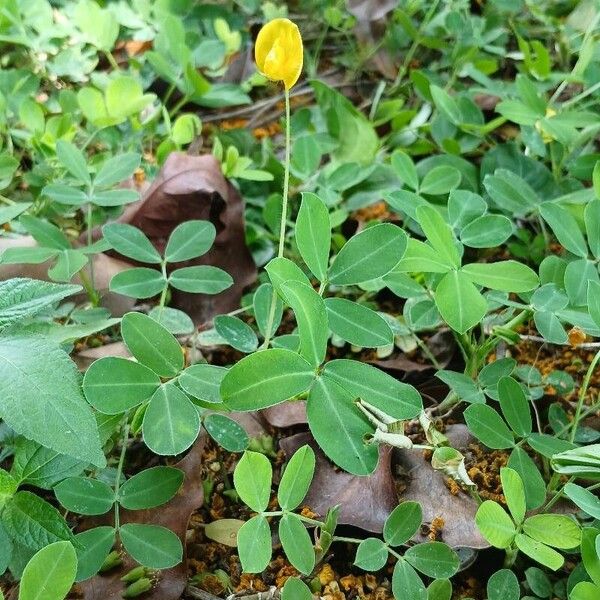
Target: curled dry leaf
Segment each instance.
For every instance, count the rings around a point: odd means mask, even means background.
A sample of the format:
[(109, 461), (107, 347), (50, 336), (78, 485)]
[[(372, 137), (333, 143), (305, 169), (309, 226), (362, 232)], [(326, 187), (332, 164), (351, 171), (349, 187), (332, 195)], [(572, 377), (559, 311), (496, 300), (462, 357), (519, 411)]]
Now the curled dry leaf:
[(178, 263), (175, 268), (205, 264), (215, 266), (225, 270), (232, 276), (234, 283), (230, 288), (217, 295), (192, 294), (174, 290), (170, 305), (186, 312), (197, 323), (206, 322), (216, 315), (228, 312), (238, 307), (243, 289), (255, 281), (256, 268), (245, 242), (244, 209), (242, 198), (234, 186), (224, 178), (219, 162), (212, 155), (192, 156), (174, 151), (167, 158), (156, 178), (138, 202), (128, 206), (119, 221), (136, 226), (148, 236), (158, 250), (162, 252), (173, 229), (182, 222), (197, 219), (210, 220), (218, 231), (214, 245), (208, 253), (194, 260)]
[[(408, 478), (405, 490), (400, 499), (418, 501), (422, 507), (424, 523), (431, 523), (436, 519), (441, 519), (444, 524), (441, 530), (441, 540), (454, 547), (466, 547), (478, 549), (488, 548), (489, 545), (479, 532), (475, 523), (475, 514), (477, 510), (477, 503), (466, 493), (451, 494), (446, 484), (447, 476), (433, 468), (422, 452), (397, 450), (394, 457), (397, 466)], [(460, 450), (466, 448), (473, 440), (464, 424), (449, 425), (445, 432), (452, 446)], [(418, 532), (419, 541), (427, 541), (427, 535)]]
[(335, 468), (322, 452), (310, 434), (306, 432), (297, 434), (281, 440), (280, 444), (287, 456), (291, 456), (297, 449), (305, 444), (309, 444), (316, 453), (316, 466), (315, 473), (311, 486), (303, 504), (323, 518), (329, 508), (336, 505), (340, 506), (339, 523), (356, 526), (371, 532), (380, 533), (387, 517), (398, 503), (391, 463), (392, 453), (390, 447), (381, 447), (379, 461), (376, 471), (369, 476), (356, 476)]
[[(189, 520), (193, 512), (203, 505), (203, 491), (201, 477), (202, 456), (206, 440), (206, 435), (202, 433), (186, 456), (174, 466), (182, 470), (185, 475), (183, 486), (176, 496), (168, 503), (153, 509), (133, 511), (121, 509), (121, 523), (140, 523), (164, 526), (175, 532), (181, 540), (185, 548), (186, 536)], [(124, 589), (124, 585), (120, 578), (137, 564), (125, 554), (122, 568), (114, 569), (103, 575), (97, 575), (83, 582), (79, 586), (83, 593), (83, 600), (121, 600)], [(186, 587), (187, 577), (187, 565), (184, 553), (184, 561), (173, 568), (160, 571), (158, 580), (152, 590), (143, 596), (147, 600), (178, 600)], [(110, 521), (95, 519), (84, 521), (84, 529), (106, 524), (112, 524)]]

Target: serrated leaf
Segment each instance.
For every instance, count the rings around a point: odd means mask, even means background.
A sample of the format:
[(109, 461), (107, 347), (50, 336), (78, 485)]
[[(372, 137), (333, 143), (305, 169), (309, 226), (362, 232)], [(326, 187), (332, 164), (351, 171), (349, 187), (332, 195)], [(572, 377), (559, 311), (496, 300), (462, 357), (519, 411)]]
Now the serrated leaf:
[[(17, 432), (58, 452), (70, 455), (81, 460), (87, 460), (102, 468), (105, 464), (105, 458), (100, 446), (96, 422), (81, 390), (79, 375), (75, 366), (67, 354), (56, 345), (50, 343), (39, 335), (24, 336), (5, 336), (0, 342), (0, 392), (2, 399), (0, 406), (0, 417)], [(43, 361), (38, 360), (43, 355)]]
[(4, 327), (37, 314), (49, 306), (81, 290), (79, 285), (64, 285), (24, 278), (14, 278), (0, 283), (0, 327)]

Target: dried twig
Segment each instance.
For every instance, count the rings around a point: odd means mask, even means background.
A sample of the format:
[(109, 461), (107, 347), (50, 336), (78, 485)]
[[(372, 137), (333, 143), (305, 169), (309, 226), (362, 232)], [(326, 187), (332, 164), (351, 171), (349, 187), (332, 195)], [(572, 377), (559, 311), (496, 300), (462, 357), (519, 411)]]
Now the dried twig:
[[(226, 600), (280, 600), (280, 594), (276, 587), (272, 587), (268, 592), (259, 592), (248, 594), (245, 591), (228, 596)], [(189, 584), (186, 589), (186, 595), (196, 600), (223, 600), (210, 593)]]
[(577, 349), (596, 349), (600, 348), (600, 342), (594, 342), (584, 343), (578, 344), (574, 346), (569, 343), (563, 344), (559, 344), (547, 341), (543, 337), (530, 335), (520, 335), (521, 340), (536, 342), (546, 344), (560, 346), (566, 346), (573, 347)]

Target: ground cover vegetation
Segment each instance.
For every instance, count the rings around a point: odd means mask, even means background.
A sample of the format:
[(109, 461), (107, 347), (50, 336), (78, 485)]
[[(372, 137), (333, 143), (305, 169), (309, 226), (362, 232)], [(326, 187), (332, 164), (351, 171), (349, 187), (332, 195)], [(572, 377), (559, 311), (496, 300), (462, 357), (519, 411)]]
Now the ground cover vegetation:
[(162, 0), (0, 0), (0, 598), (30, 600), (145, 598), (214, 600), (228, 597), (344, 600), (597, 600), (600, 596), (600, 274), (600, 42), (600, 4), (595, 0), (300, 0), (293, 2)]

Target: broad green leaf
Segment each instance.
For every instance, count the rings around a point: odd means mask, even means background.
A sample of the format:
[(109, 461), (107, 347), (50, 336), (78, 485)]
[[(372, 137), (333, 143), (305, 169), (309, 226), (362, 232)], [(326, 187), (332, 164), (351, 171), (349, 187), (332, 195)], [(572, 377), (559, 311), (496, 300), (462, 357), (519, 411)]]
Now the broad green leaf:
[(353, 236), (342, 248), (334, 260), (329, 271), (329, 282), (335, 285), (351, 285), (382, 277), (392, 270), (401, 259), (406, 249), (407, 241), (407, 235), (398, 227), (388, 223), (383, 223), (368, 228)]
[(571, 261), (567, 265), (564, 274), (564, 287), (570, 301), (571, 306), (576, 307), (585, 307), (587, 303), (589, 285), (593, 282), (600, 283), (600, 279), (597, 266), (594, 262), (586, 259), (579, 259)]
[(405, 272), (418, 273), (422, 272), (429, 273), (446, 273), (452, 268), (430, 245), (415, 239), (409, 238), (406, 251), (402, 259), (396, 266), (393, 272)]
[(444, 90), (436, 85), (430, 85), (430, 92), (434, 103), (437, 109), (454, 125), (459, 125), (464, 121), (457, 101)]
[(555, 344), (566, 344), (568, 341), (568, 337), (564, 327), (560, 320), (553, 312), (545, 311), (536, 311), (534, 315), (534, 322), (537, 329), (540, 334), (547, 342)]
[(253, 517), (242, 526), (238, 532), (237, 537), (237, 545), (243, 572), (250, 573), (261, 573), (266, 569), (271, 559), (272, 549), (271, 533), (267, 519), (260, 515)]
[[(587, 236), (587, 241), (593, 255), (596, 259), (600, 259), (600, 199), (596, 199), (587, 204), (584, 211), (584, 218)], [(595, 170), (600, 174), (599, 168), (596, 166)]]
[(364, 570), (369, 571), (377, 571), (383, 568), (387, 562), (388, 556), (388, 550), (385, 544), (378, 538), (371, 537), (365, 539), (358, 545), (354, 562), (355, 565)]
[(511, 377), (504, 377), (498, 381), (498, 391), (500, 406), (504, 417), (513, 431), (520, 437), (527, 437), (532, 431), (532, 421), (529, 403), (526, 398), (522, 387), (516, 380)]
[(405, 544), (414, 536), (421, 526), (423, 518), (421, 506), (418, 502), (412, 501), (406, 501), (401, 503), (390, 513), (385, 522), (383, 530), (383, 536), (386, 543), (391, 546), (399, 546)]
[(500, 474), (502, 486), (502, 490), (505, 497), (507, 505), (514, 521), (519, 524), (523, 521), (526, 512), (525, 493), (523, 482), (519, 474), (514, 470), (507, 467), (500, 468)]
[(363, 399), (398, 420), (406, 420), (414, 418), (420, 413), (423, 407), (420, 395), (414, 387), (404, 383), (371, 365), (359, 361), (343, 359), (339, 359), (328, 362), (323, 370), (323, 374), (326, 379), (333, 381), (348, 391), (351, 396)]
[(313, 135), (307, 134), (296, 138), (293, 144), (291, 154), (291, 167), (293, 172), (300, 178), (307, 178), (313, 174), (318, 168), (321, 161), (321, 153), (318, 144)]
[(79, 182), (91, 185), (91, 178), (87, 166), (86, 160), (82, 152), (73, 144), (64, 140), (58, 140), (56, 144), (56, 153), (58, 158), (61, 163), (74, 178)]
[(481, 286), (496, 290), (519, 293), (529, 291), (535, 288), (539, 283), (538, 278), (534, 271), (530, 268), (523, 264), (512, 260), (505, 260), (500, 262), (490, 263), (473, 263), (466, 265), (462, 268), (462, 272), (474, 283)]
[(439, 579), (431, 582), (427, 589), (427, 600), (451, 600), (452, 594), (452, 585), (450, 581), (446, 579)]
[(600, 328), (600, 283), (591, 279), (588, 283), (587, 296), (589, 313), (593, 320), (596, 325)]
[(74, 536), (76, 553), (77, 553), (77, 569), (76, 580), (77, 582), (85, 580), (93, 576), (99, 571), (112, 548), (115, 542), (115, 528), (107, 526), (102, 526), (87, 530)]
[(219, 388), (228, 369), (219, 366), (202, 363), (191, 365), (191, 366), (184, 370), (178, 378), (179, 384), (184, 391), (193, 397), (205, 402), (216, 403), (220, 403), (221, 400)]
[(111, 246), (115, 250), (119, 253), (129, 258), (145, 263), (160, 264), (162, 260), (160, 255), (145, 234), (138, 228), (128, 224), (120, 223), (111, 223), (102, 228), (104, 238)]
[(60, 251), (52, 248), (44, 248), (36, 246), (32, 247), (18, 247), (8, 248), (3, 251), (0, 257), (0, 263), (5, 264), (41, 264), (57, 256)]
[(588, 254), (587, 246), (584, 237), (574, 216), (568, 210), (557, 204), (548, 202), (540, 204), (540, 213), (543, 218), (551, 228), (561, 245), (574, 254), (579, 257), (586, 258)]
[(61, 505), (69, 511), (84, 515), (102, 515), (109, 511), (113, 506), (115, 499), (114, 490), (101, 480), (81, 477), (71, 477), (62, 481), (54, 488), (54, 492)]
[(29, 215), (24, 215), (20, 217), (20, 222), (40, 246), (46, 247), (59, 250), (66, 250), (71, 248), (70, 242), (61, 229), (45, 220)]
[(67, 454), (83, 461), (89, 461), (101, 468), (106, 464), (104, 454), (101, 449), (96, 422), (92, 412), (82, 393), (79, 374), (75, 365), (66, 353), (56, 345), (37, 335), (4, 336), (0, 342), (0, 417), (15, 431), (62, 454)]
[(241, 352), (248, 353), (254, 352), (258, 346), (258, 339), (253, 329), (247, 323), (236, 317), (228, 315), (218, 315), (213, 321), (217, 333), (230, 345)]
[(565, 515), (551, 514), (538, 514), (527, 518), (523, 525), (523, 531), (535, 540), (556, 548), (565, 549), (572, 549), (579, 545), (581, 540), (581, 529), (574, 519)]
[(439, 256), (448, 266), (455, 267), (460, 267), (461, 261), (461, 257), (456, 245), (456, 243), (450, 227), (444, 220), (438, 211), (431, 206), (422, 206), (417, 209), (416, 213), (417, 219), (427, 239), (435, 251)]
[(129, 178), (139, 166), (141, 157), (138, 153), (128, 152), (130, 153), (121, 154), (110, 158), (104, 162), (94, 178), (94, 187), (106, 187), (114, 185)]
[(81, 206), (90, 200), (88, 195), (82, 190), (60, 183), (52, 183), (42, 188), (42, 195), (46, 196), (55, 202), (69, 206)]
[(48, 545), (58, 541), (69, 541), (73, 538), (69, 527), (57, 509), (38, 496), (28, 491), (19, 491), (5, 504), (2, 514), (2, 524), (11, 538), (18, 540), (20, 544), (35, 552)]
[(354, 345), (362, 347), (377, 347), (392, 344), (394, 337), (391, 329), (387, 322), (379, 314), (365, 306), (344, 298), (326, 298), (325, 303), (327, 311), (329, 326), (332, 332), (344, 340)]
[(331, 227), (328, 209), (322, 200), (315, 194), (304, 191), (299, 212), (296, 220), (295, 237), (300, 254), (308, 267), (319, 281), (324, 281), (326, 276), (331, 242)]
[(313, 596), (309, 587), (299, 579), (295, 577), (289, 577), (283, 587), (281, 595), (281, 600), (313, 600)]
[(527, 442), (531, 448), (543, 456), (550, 459), (554, 455), (575, 448), (576, 446), (565, 440), (560, 439), (548, 434), (544, 434), (532, 433), (529, 437)]
[(459, 185), (462, 177), (461, 173), (454, 167), (447, 165), (440, 165), (427, 172), (423, 178), (419, 187), (419, 193), (429, 195), (438, 195), (447, 194)]
[(400, 190), (395, 190), (384, 195), (385, 199), (392, 209), (399, 214), (404, 213), (412, 219), (416, 220), (416, 211), (419, 206), (427, 206), (428, 202), (418, 194), (408, 190), (402, 189)]
[(315, 456), (314, 452), (310, 446), (304, 445), (295, 452), (287, 464), (281, 478), (278, 490), (278, 502), (282, 509), (291, 511), (299, 506), (308, 492), (313, 476), (315, 468)]
[(56, 262), (48, 271), (48, 275), (52, 280), (60, 282), (69, 282), (75, 274), (79, 272), (88, 262), (88, 258), (84, 253), (79, 250), (64, 250), (58, 254)]
[(415, 569), (428, 576), (434, 578), (449, 578), (457, 573), (460, 563), (458, 555), (446, 544), (441, 542), (433, 541), (412, 546), (404, 553), (404, 557)]
[(180, 224), (173, 230), (169, 238), (165, 251), (165, 258), (167, 262), (180, 262), (204, 255), (212, 246), (216, 236), (216, 230), (214, 226), (211, 222), (202, 220), (191, 220)]
[(373, 472), (378, 462), (378, 450), (376, 444), (365, 444), (365, 436), (372, 433), (372, 427), (359, 411), (354, 404), (355, 396), (338, 385), (334, 380), (325, 377), (317, 380), (310, 391), (307, 403), (307, 414), (309, 427), (318, 444), (328, 457), (343, 469), (355, 475), (367, 475)]
[(466, 274), (461, 271), (449, 271), (439, 282), (434, 294), (435, 303), (442, 317), (452, 329), (459, 333), (465, 333), (480, 322), (486, 314), (488, 307), (487, 302)]
[(51, 489), (58, 482), (68, 477), (80, 475), (89, 464), (85, 461), (80, 461), (70, 456), (60, 454), (35, 442), (21, 438), (16, 444), (11, 471), (11, 475), (17, 479), (20, 484), (28, 484), (44, 489)]
[(168, 331), (174, 335), (188, 335), (194, 332), (195, 326), (191, 318), (183, 311), (169, 307), (154, 306), (149, 312), (148, 315), (165, 327)]
[(155, 94), (143, 94), (141, 83), (136, 78), (128, 76), (119, 76), (110, 80), (106, 87), (105, 94), (106, 109), (109, 115), (116, 123), (120, 123), (129, 117), (137, 114), (151, 102), (155, 99)]
[(448, 385), (457, 395), (460, 399), (468, 403), (485, 403), (485, 398), (483, 393), (473, 380), (473, 379), (462, 373), (446, 370), (442, 370), (436, 372), (435, 376)]
[(546, 495), (546, 485), (535, 463), (528, 453), (520, 447), (515, 447), (512, 451), (507, 465), (519, 473), (525, 488), (525, 492), (527, 509), (531, 510), (539, 507), (544, 503)]
[(271, 260), (265, 267), (274, 288), (279, 292), (282, 284), (291, 281), (297, 281), (310, 286), (310, 281), (300, 267), (290, 260), (283, 257), (278, 257)]
[(170, 530), (161, 526), (146, 524), (126, 523), (119, 528), (119, 535), (126, 551), (134, 560), (144, 566), (154, 569), (163, 569), (172, 567), (180, 563), (183, 558), (183, 550), (181, 542), (177, 535)]
[(249, 441), (248, 435), (242, 426), (232, 419), (224, 415), (216, 413), (208, 415), (204, 420), (203, 424), (207, 432), (221, 447), (230, 452), (242, 452), (248, 447)]
[(503, 211), (514, 214), (517, 217), (523, 216), (536, 209), (540, 202), (536, 193), (526, 181), (515, 173), (507, 169), (497, 169), (493, 175), (486, 175), (483, 182), (484, 187), (497, 206)]
[(291, 281), (281, 284), (281, 290), (287, 302), (294, 312), (296, 319), (300, 340), (299, 352), (309, 363), (316, 367), (322, 363), (325, 357), (329, 332), (327, 314), (324, 301), (318, 293), (311, 287), (296, 281)]
[(89, 200), (95, 205), (108, 208), (113, 207), (118, 207), (135, 202), (139, 199), (139, 194), (135, 189), (118, 188), (110, 190), (95, 191)]
[(564, 563), (564, 558), (556, 551), (542, 543), (534, 540), (529, 536), (522, 534), (517, 534), (515, 538), (515, 543), (519, 550), (531, 558), (554, 571), (558, 570)]
[(232, 277), (222, 269), (208, 265), (200, 265), (177, 269), (171, 273), (168, 280), (170, 285), (180, 290), (185, 292), (209, 294), (217, 294), (229, 288), (233, 283)]
[(517, 532), (514, 523), (504, 509), (497, 503), (490, 500), (485, 500), (478, 508), (475, 519), (478, 528), (486, 540), (493, 546), (501, 549), (508, 548), (512, 543)]
[(161, 384), (159, 376), (150, 369), (139, 363), (120, 357), (106, 357), (95, 361), (88, 369), (83, 380), (83, 391), (89, 403), (100, 412), (107, 414), (119, 414), (131, 409), (152, 396)]
[(64, 285), (24, 278), (14, 278), (0, 283), (0, 327), (5, 327), (24, 319), (34, 316), (49, 306), (81, 290), (79, 285)]
[(504, 449), (514, 446), (514, 436), (496, 410), (485, 404), (472, 404), (465, 410), (464, 414), (465, 420), (470, 432), (480, 441), (489, 448), (496, 449)]
[(491, 248), (499, 246), (505, 242), (511, 235), (513, 231), (513, 225), (509, 218), (502, 215), (495, 215), (489, 214), (478, 217), (470, 222), (461, 230), (460, 235), (461, 242), (467, 246), (474, 248)]
[(172, 377), (178, 374), (184, 365), (184, 357), (181, 347), (175, 337), (153, 319), (141, 313), (129, 312), (122, 318), (121, 329), (123, 340), (134, 357), (141, 363), (149, 368), (162, 377)]
[[(279, 295), (273, 293), (274, 287), (269, 283), (265, 283), (260, 285), (254, 293), (253, 302), (253, 308), (254, 314), (258, 328), (263, 337), (272, 337), (272, 335), (278, 328), (281, 322), (283, 311), (283, 304)], [(275, 302), (275, 308), (272, 319), (271, 330), (267, 335), (267, 328), (270, 324), (272, 302)]]
[(448, 215), (451, 226), (463, 230), (461, 237), (464, 231), (468, 224), (476, 220), (486, 213), (488, 206), (484, 199), (478, 194), (465, 190), (452, 190), (448, 199)]
[[(11, 563), (13, 552), (13, 545), (4, 527), (0, 523), (0, 575), (4, 575), (6, 571)], [(3, 598), (0, 594), (0, 600), (3, 600)]]
[(595, 585), (592, 583), (586, 581), (582, 581), (577, 583), (571, 591), (569, 596), (570, 600), (595, 600), (599, 597), (600, 593), (600, 586)]
[(401, 150), (395, 150), (392, 154), (390, 160), (392, 166), (399, 178), (407, 185), (414, 190), (418, 189), (419, 180), (416, 168), (412, 159), (408, 154)]
[(268, 506), (271, 492), (272, 476), (272, 467), (268, 458), (263, 454), (251, 451), (246, 451), (236, 466), (233, 477), (235, 488), (241, 500), (251, 508), (254, 512), (264, 512)]
[(600, 499), (591, 492), (577, 484), (571, 483), (567, 483), (564, 488), (565, 495), (578, 507), (593, 518), (600, 520)]
[(584, 527), (582, 531), (581, 550), (581, 558), (586, 571), (592, 580), (596, 585), (600, 585), (600, 553), (598, 549), (600, 546), (599, 537), (600, 531), (594, 527)]
[(492, 574), (487, 583), (487, 588), (488, 600), (520, 600), (520, 587), (518, 579), (512, 570), (508, 569), (502, 569)]
[(283, 549), (289, 561), (297, 570), (306, 575), (310, 574), (314, 568), (315, 564), (315, 552), (309, 535), (302, 521), (294, 514), (287, 513), (280, 519), (279, 526), (279, 537), (281, 541)]
[(125, 509), (136, 510), (152, 508), (164, 504), (176, 495), (184, 480), (184, 473), (179, 469), (166, 466), (156, 466), (139, 472), (125, 482), (119, 489), (118, 501)]
[(392, 590), (395, 598), (400, 599), (423, 600), (427, 600), (427, 592), (421, 579), (412, 566), (406, 560), (398, 560), (394, 568), (392, 580)]
[(63, 600), (68, 594), (75, 580), (77, 569), (77, 557), (73, 545), (68, 541), (60, 541), (51, 544), (40, 550), (33, 556), (24, 569), (19, 588), (19, 600)]
[(200, 420), (197, 409), (185, 394), (173, 383), (168, 383), (159, 387), (152, 397), (145, 412), (143, 420), (143, 436), (145, 444), (155, 453), (161, 455), (177, 455), (191, 446), (196, 439), (200, 430)]
[(110, 282), (109, 287), (110, 291), (130, 297), (143, 299), (152, 297), (161, 293), (167, 284), (167, 281), (159, 270), (143, 267), (136, 267), (119, 272), (113, 276)]
[(243, 411), (256, 410), (280, 403), (301, 393), (308, 389), (315, 377), (314, 369), (307, 361), (298, 354), (289, 350), (277, 348), (262, 351), (249, 355), (238, 362), (228, 371), (223, 380), (220, 389), (222, 399), (231, 410), (239, 410)]

